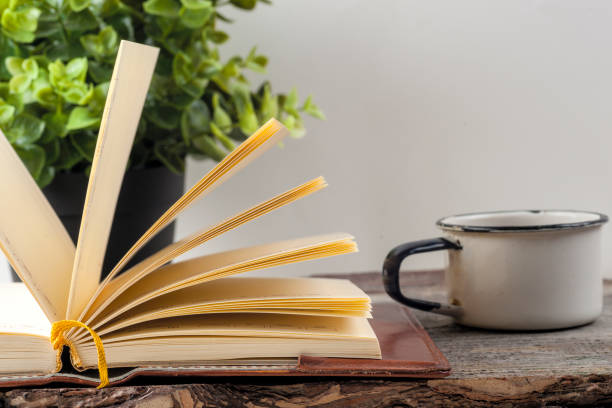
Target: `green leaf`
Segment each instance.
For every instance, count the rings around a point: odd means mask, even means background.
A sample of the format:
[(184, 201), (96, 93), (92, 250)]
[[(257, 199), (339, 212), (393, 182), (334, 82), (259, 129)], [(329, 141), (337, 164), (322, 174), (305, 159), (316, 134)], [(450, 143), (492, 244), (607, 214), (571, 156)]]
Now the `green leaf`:
[(312, 101), (312, 96), (308, 96), (303, 105), (301, 109), (305, 112), (309, 114), (309, 115), (321, 120), (326, 120), (325, 116), (318, 106), (315, 105)]
[(25, 59), (8, 57), (5, 61), (8, 70), (13, 76), (9, 82), (9, 88), (12, 93), (19, 94), (24, 93), (30, 86), (32, 82), (39, 75), (39, 68), (37, 62), (32, 58)]
[(53, 86), (57, 88), (61, 87), (62, 82), (66, 76), (66, 70), (64, 65), (61, 60), (57, 60), (51, 63), (47, 66), (49, 73), (49, 78), (50, 82)]
[(263, 123), (264, 122), (272, 118), (276, 118), (279, 112), (279, 108), (278, 99), (272, 95), (271, 90), (269, 83), (265, 83), (263, 87), (263, 95), (261, 100), (260, 111), (260, 117)]
[(285, 101), (283, 105), (283, 109), (289, 112), (295, 112), (297, 108), (298, 101), (298, 97), (296, 88), (293, 88), (286, 97)]
[(119, 43), (119, 39), (116, 31), (110, 25), (101, 30), (98, 36), (105, 52), (104, 56), (105, 55), (113, 55), (117, 53)]
[[(54, 172), (72, 171), (85, 172), (90, 168), (96, 128), (99, 127), (120, 38), (160, 47), (160, 55), (128, 165), (141, 168), (162, 163), (175, 171), (182, 171), (186, 153), (220, 160), (238, 142), (242, 141), (264, 121), (273, 116), (289, 124), (293, 136), (304, 134), (300, 113), (322, 118), (322, 113), (310, 97), (297, 102), (297, 96), (275, 94), (266, 82), (255, 93), (247, 79), (249, 71), (264, 72), (269, 60), (252, 48), (246, 55), (225, 57), (226, 50), (217, 46), (229, 40), (224, 23), (231, 21), (217, 11), (225, 4), (248, 10), (259, 4), (253, 0), (0, 0), (0, 57), (5, 61), (0, 66), (0, 126), (17, 147), (35, 145), (44, 149), (46, 159), (37, 181), (44, 184), (51, 180)], [(23, 114), (42, 122), (38, 127), (25, 124)]]
[(229, 39), (229, 35), (226, 33), (222, 31), (213, 31), (213, 32), (209, 34), (208, 38), (213, 42), (217, 44), (220, 44), (225, 42)]
[(185, 91), (188, 94), (194, 99), (201, 99), (207, 86), (209, 82), (206, 78), (193, 78), (190, 82), (186, 84), (181, 86), (181, 89)]
[(210, 128), (211, 132), (228, 151), (232, 151), (235, 147), (234, 143), (230, 140), (230, 138), (221, 131), (215, 124), (216, 123), (210, 123)]
[(214, 140), (210, 137), (206, 135), (202, 135), (193, 139), (193, 144), (200, 152), (214, 160), (219, 161), (223, 159), (227, 154), (222, 150), (219, 147)]
[(46, 124), (41, 120), (27, 113), (21, 113), (15, 117), (15, 119), (6, 133), (7, 138), (13, 145), (24, 146), (30, 145), (38, 140), (42, 135)]
[(31, 58), (27, 58), (29, 59), (24, 60), (22, 64), (22, 68), (25, 73), (33, 79), (37, 77), (39, 73), (39, 69), (38, 64), (35, 59)]
[(175, 0), (147, 0), (142, 4), (143, 8), (148, 14), (160, 16), (173, 18), (178, 16), (180, 11), (181, 6), (180, 3)]
[(110, 82), (103, 82), (95, 87), (93, 95), (88, 107), (91, 112), (95, 114), (99, 114), (100, 118), (106, 102), (106, 97), (108, 93)]
[[(0, 59), (6, 60), (6, 56), (18, 56), (22, 54), (20, 50), (14, 41), (4, 35), (0, 35)], [(6, 80), (10, 79), (11, 75), (9, 72), (5, 61), (4, 65), (0, 63), (0, 80)]]
[(102, 4), (99, 8), (99, 13), (100, 13), (102, 17), (108, 17), (114, 15), (121, 10), (122, 6), (123, 6), (120, 1), (121, 0), (102, 0)]
[(88, 72), (93, 80), (98, 83), (109, 81), (112, 75), (112, 67), (106, 64), (95, 61), (89, 61), (88, 65)]
[(6, 9), (2, 12), (2, 16), (0, 20), (2, 27), (2, 32), (7, 36), (20, 43), (30, 43), (34, 40), (36, 31), (41, 10), (35, 7), (29, 7), (25, 6), (17, 9), (16, 10)]
[(257, 115), (255, 113), (251, 99), (249, 90), (246, 84), (235, 83), (232, 98), (236, 107), (239, 125), (242, 131), (246, 134), (251, 134), (256, 131), (259, 126)]
[(163, 140), (155, 144), (154, 149), (154, 153), (157, 159), (164, 164), (167, 168), (176, 173), (179, 174), (184, 172), (184, 153), (180, 146), (171, 140)]
[(40, 17), (39, 17), (37, 29), (35, 33), (37, 39), (44, 39), (61, 34), (62, 30), (62, 25), (57, 15), (53, 13), (42, 13)]
[(290, 136), (296, 139), (302, 138), (305, 134), (305, 130), (302, 125), (300, 121), (294, 116), (288, 114), (281, 122), (286, 126), (290, 133)]
[(15, 94), (10, 93), (8, 83), (0, 83), (0, 97), (7, 103), (15, 107), (16, 114), (20, 113), (24, 110), (24, 106), (23, 99), (21, 95)]
[(13, 146), (16, 152), (34, 179), (37, 180), (40, 176), (45, 164), (45, 153), (44, 149), (39, 146), (35, 145), (29, 145), (27, 146)]
[(240, 57), (233, 57), (224, 65), (222, 71), (221, 70), (222, 75), (226, 76), (227, 77), (236, 77), (240, 75), (241, 73), (240, 66), (241, 62), (242, 62)]
[(0, 106), (0, 126), (6, 126), (13, 118), (15, 113), (15, 109), (12, 105), (4, 104)]
[(181, 114), (180, 111), (169, 106), (157, 106), (153, 108), (146, 110), (145, 113), (148, 120), (157, 126), (163, 129), (172, 131), (176, 130), (179, 126)]
[(83, 11), (77, 12), (68, 12), (64, 20), (65, 29), (72, 32), (75, 31), (81, 32), (95, 29), (99, 27), (98, 21), (92, 12), (88, 9), (84, 9)]
[(49, 109), (56, 108), (59, 102), (58, 98), (50, 84), (46, 79), (41, 77), (34, 81), (32, 86), (33, 94), (35, 101), (41, 105)]
[(203, 27), (210, 19), (210, 18), (214, 13), (214, 8), (211, 3), (207, 2), (205, 3), (209, 6), (197, 9), (183, 8), (180, 13), (180, 20), (184, 26), (191, 29), (195, 29)]
[(209, 78), (221, 72), (223, 67), (218, 61), (212, 58), (207, 58), (202, 60), (198, 66), (198, 73), (202, 74)]
[(81, 44), (88, 54), (93, 56), (99, 59), (105, 57), (111, 56), (116, 54), (118, 47), (119, 41), (117, 33), (112, 26), (107, 26), (97, 34), (91, 34), (83, 36), (80, 39)]
[(245, 64), (247, 66), (246, 67), (255, 72), (262, 74), (266, 73), (266, 71), (265, 66), (261, 65), (254, 61), (250, 61)]
[(72, 10), (76, 12), (79, 12), (87, 8), (90, 4), (90, 0), (69, 0), (69, 4)]
[(192, 138), (209, 130), (210, 128), (210, 113), (208, 107), (203, 101), (198, 99), (193, 102), (188, 108), (184, 110), (181, 116), (181, 132), (185, 144), (189, 146)]
[(219, 94), (215, 93), (212, 98), (213, 110), (213, 119), (214, 123), (218, 126), (218, 128), (223, 130), (227, 130), (232, 127), (232, 122), (231, 118), (227, 112), (222, 107), (219, 102)]
[(46, 158), (46, 164), (52, 164), (59, 158), (60, 154), (60, 143), (59, 139), (53, 139), (52, 141), (41, 146), (45, 150)]
[(252, 134), (258, 129), (259, 125), (257, 117), (251, 105), (247, 110), (239, 115), (239, 125), (242, 131), (247, 134)]
[(254, 8), (256, 5), (257, 0), (231, 0), (230, 3), (239, 8), (244, 9), (250, 10)]
[(268, 59), (266, 56), (262, 55), (258, 55), (253, 58), (253, 62), (262, 67), (263, 68), (265, 68), (266, 67), (268, 63)]
[(87, 58), (77, 58), (73, 59), (66, 65), (65, 70), (65, 75), (70, 79), (81, 81), (85, 80), (88, 68), (88, 63)]
[(44, 54), (49, 61), (54, 61), (60, 59), (65, 60), (70, 58), (70, 48), (65, 41), (61, 40), (53, 40), (49, 39), (49, 43), (47, 45), (44, 49)]
[(9, 87), (11, 92), (16, 94), (20, 94), (25, 92), (29, 87), (32, 81), (31, 77), (26, 74), (21, 74), (13, 77), (9, 82)]
[(75, 148), (87, 161), (92, 162), (96, 146), (97, 138), (96, 134), (89, 132), (83, 132), (72, 135), (69, 135), (70, 140)]
[(101, 118), (99, 115), (92, 113), (89, 109), (85, 107), (77, 106), (71, 111), (67, 121), (66, 128), (68, 131), (82, 129), (94, 128), (99, 126)]
[(23, 58), (9, 56), (5, 60), (5, 65), (10, 74), (13, 76), (24, 74), (23, 68), (22, 67), (24, 60)]
[(94, 89), (92, 84), (87, 84), (80, 82), (73, 81), (68, 84), (65, 88), (65, 90), (58, 90), (57, 92), (68, 102), (73, 104), (82, 105), (87, 104), (91, 99), (93, 95)]
[(118, 14), (119, 15), (114, 16), (107, 21), (115, 30), (118, 34), (121, 39), (127, 39), (125, 40), (135, 41), (135, 33), (131, 18), (127, 16)]
[(179, 52), (174, 56), (172, 67), (173, 77), (175, 81), (179, 86), (184, 85), (189, 82), (194, 74), (194, 68), (191, 60), (189, 56), (183, 52)]
[(209, 0), (181, 0), (181, 4), (187, 9), (194, 10), (198, 10), (212, 8), (213, 6), (212, 2)]
[(66, 114), (59, 112), (50, 112), (43, 115), (43, 119), (46, 125), (45, 128), (45, 132), (50, 134), (52, 139), (62, 138), (66, 136), (68, 131), (67, 127), (68, 117)]
[(60, 170), (69, 170), (73, 168), (77, 164), (83, 160), (82, 156), (72, 143), (60, 143), (60, 156), (56, 162), (55, 167)]
[(50, 184), (53, 180), (55, 176), (55, 168), (52, 166), (45, 166), (36, 180), (36, 181), (38, 185), (41, 189), (45, 187)]

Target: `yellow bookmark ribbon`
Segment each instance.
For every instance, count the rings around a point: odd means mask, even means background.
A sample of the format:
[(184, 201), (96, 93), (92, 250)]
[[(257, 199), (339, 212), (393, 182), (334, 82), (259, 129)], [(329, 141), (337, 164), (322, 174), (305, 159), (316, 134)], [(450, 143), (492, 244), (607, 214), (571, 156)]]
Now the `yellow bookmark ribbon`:
[(99, 376), (100, 378), (100, 385), (96, 388), (100, 389), (106, 387), (109, 383), (108, 376), (108, 372), (105, 353), (102, 341), (98, 335), (93, 330), (83, 323), (75, 320), (63, 320), (52, 323), (51, 340), (54, 350), (61, 350), (64, 345), (65, 345), (71, 348), (71, 352), (75, 352), (73, 344), (63, 336), (65, 332), (73, 328), (82, 328), (87, 330), (93, 338), (97, 351)]

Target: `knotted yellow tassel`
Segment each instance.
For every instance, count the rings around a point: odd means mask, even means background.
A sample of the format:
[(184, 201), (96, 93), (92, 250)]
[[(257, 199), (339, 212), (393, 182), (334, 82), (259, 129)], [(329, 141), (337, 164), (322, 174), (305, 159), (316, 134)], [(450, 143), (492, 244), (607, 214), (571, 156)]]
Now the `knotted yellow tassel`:
[(69, 346), (74, 353), (73, 344), (63, 336), (67, 330), (74, 328), (82, 328), (87, 330), (93, 338), (97, 351), (99, 376), (100, 378), (100, 385), (96, 388), (100, 389), (103, 388), (109, 384), (108, 377), (108, 372), (104, 348), (102, 341), (98, 335), (93, 330), (83, 323), (75, 320), (63, 320), (53, 323), (51, 331), (51, 340), (54, 350), (60, 350), (65, 345)]

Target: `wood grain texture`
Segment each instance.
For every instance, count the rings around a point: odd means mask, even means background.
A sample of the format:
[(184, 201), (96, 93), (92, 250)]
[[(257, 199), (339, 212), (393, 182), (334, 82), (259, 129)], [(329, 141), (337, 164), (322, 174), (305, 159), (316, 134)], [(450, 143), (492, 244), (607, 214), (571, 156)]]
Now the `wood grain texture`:
[[(535, 332), (509, 332), (473, 329), (454, 324), (450, 318), (425, 312), (415, 311), (415, 315), (427, 330), (432, 339), (450, 362), (452, 369), (451, 378), (527, 376), (560, 376), (567, 375), (612, 374), (612, 281), (606, 281), (604, 287), (604, 310), (599, 319), (591, 324), (571, 329)], [(438, 279), (421, 287), (413, 286), (411, 292), (427, 298), (432, 298), (442, 301), (446, 301), (440, 273)], [(417, 282), (424, 282), (424, 277), (418, 277)]]
[[(137, 407), (266, 407), (291, 408), (307, 406), (324, 407), (412, 407), (433, 406), (456, 407), (520, 406), (527, 407), (550, 406), (612, 406), (612, 282), (605, 283), (604, 315), (593, 324), (567, 330), (515, 333), (476, 330), (455, 325), (449, 318), (425, 313), (418, 313), (419, 318), (454, 369), (450, 377), (436, 380), (378, 380), (332, 379), (245, 378), (229, 380), (221, 378), (188, 379), (195, 384), (161, 384), (157, 378), (157, 385), (131, 385), (100, 390), (89, 388), (17, 389), (0, 393), (0, 406), (32, 407), (55, 406), (79, 407), (102, 406)], [(440, 272), (407, 274), (404, 281), (413, 293), (426, 298), (443, 300), (444, 291)], [(380, 300), (385, 301), (378, 274), (352, 275), (353, 281)]]
[(176, 407), (260, 407), (293, 408), (308, 406), (325, 407), (379, 407), (383, 406), (406, 407), (440, 406), (449, 407), (487, 407), (492, 405), (507, 406), (566, 406), (571, 405), (604, 406), (612, 404), (612, 376), (593, 376), (530, 377), (496, 379), (467, 379), (416, 381), (384, 381), (378, 380), (356, 381), (322, 381), (278, 384), (269, 385), (261, 383), (250, 384), (219, 383), (120, 387), (100, 390), (90, 389), (72, 389), (12, 390), (1, 396), (6, 406), (29, 408), (52, 406), (81, 407), (106, 406), (149, 408)]

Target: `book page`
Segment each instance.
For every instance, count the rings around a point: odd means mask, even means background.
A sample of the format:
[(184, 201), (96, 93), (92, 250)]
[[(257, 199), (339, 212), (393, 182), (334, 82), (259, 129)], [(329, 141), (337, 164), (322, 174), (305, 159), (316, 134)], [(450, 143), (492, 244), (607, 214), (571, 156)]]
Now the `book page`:
[[(202, 365), (209, 361), (232, 360), (243, 360), (242, 364), (247, 364), (249, 359), (271, 359), (296, 358), (302, 355), (327, 357), (368, 358), (381, 359), (381, 353), (377, 339), (367, 320), (363, 318), (347, 318), (244, 314), (231, 314), (218, 316), (192, 316), (166, 319), (135, 326), (103, 337), (108, 365), (112, 367), (125, 367), (162, 364), (168, 366)], [(90, 342), (75, 344), (84, 368), (97, 366), (96, 348)]]
[(121, 328), (151, 320), (192, 314), (262, 312), (281, 314), (300, 314), (305, 315), (371, 317), (371, 307), (370, 298), (360, 289), (348, 280), (316, 278), (269, 278), (245, 277), (243, 278), (221, 279), (192, 286), (165, 294), (129, 309), (109, 323), (100, 328), (98, 323), (95, 327), (98, 334), (102, 335)]
[(77, 319), (98, 287), (105, 253), (115, 209), (123, 177), (149, 86), (155, 67), (159, 49), (126, 41), (121, 41), (105, 105), (95, 151), (83, 212), (72, 275), (66, 318)]
[(97, 309), (97, 313), (86, 322), (94, 327), (152, 298), (194, 285), (246, 272), (326, 257), (357, 252), (357, 247), (351, 235), (338, 233), (289, 240), (243, 248), (207, 255), (176, 263), (167, 265), (155, 271), (128, 287), (119, 296), (113, 297), (112, 302), (108, 302), (104, 308)]
[(174, 204), (151, 226), (118, 263), (113, 269), (107, 279), (112, 279), (129, 261), (135, 253), (162, 229), (174, 220), (177, 216), (194, 202), (212, 191), (272, 146), (277, 143), (288, 134), (287, 129), (275, 119), (271, 119), (220, 162), (200, 180)]
[(50, 335), (51, 328), (51, 324), (40, 307), (29, 292), (26, 286), (22, 283), (1, 283), (0, 288), (0, 335), (5, 334), (20, 334), (41, 337), (48, 339)]
[(327, 186), (324, 178), (320, 177), (288, 191), (225, 220), (218, 224), (195, 233), (188, 237), (164, 248), (140, 262), (115, 279), (105, 284), (90, 307), (90, 312), (81, 317), (82, 320), (89, 321), (114, 299), (136, 282), (158, 268), (191, 249), (206, 242), (211, 239), (252, 220), (272, 211), (309, 195)]
[(0, 174), (2, 178), (0, 185), (0, 247), (20, 278), (27, 286), (49, 320), (54, 321), (63, 319), (67, 309), (67, 301), (75, 252), (74, 244), (57, 215), (4, 135), (0, 130)]
[(51, 373), (56, 370), (56, 353), (50, 341), (51, 324), (41, 308), (23, 283), (1, 283), (0, 288), (0, 376), (26, 375), (42, 375)]
[(162, 336), (246, 336), (269, 337), (346, 337), (350, 338), (367, 337), (374, 337), (373, 332), (366, 319), (358, 318), (331, 317), (273, 314), (240, 313), (221, 314), (202, 316), (186, 316), (152, 321), (133, 326), (104, 336), (105, 345), (121, 341)]
[(288, 134), (288, 130), (279, 122), (275, 119), (271, 119), (261, 127), (257, 131), (230, 153), (190, 189), (158, 219), (128, 251), (99, 286), (78, 319), (82, 320), (98, 307), (94, 306), (94, 302), (98, 302), (100, 294), (109, 284), (114, 277), (141, 248), (160, 231), (168, 225), (182, 212), (197, 200), (213, 190), (270, 148), (278, 143)]

